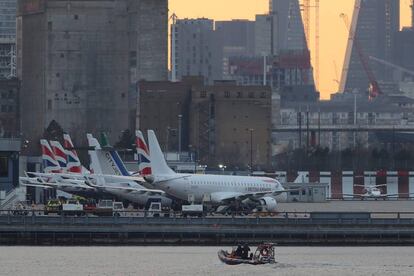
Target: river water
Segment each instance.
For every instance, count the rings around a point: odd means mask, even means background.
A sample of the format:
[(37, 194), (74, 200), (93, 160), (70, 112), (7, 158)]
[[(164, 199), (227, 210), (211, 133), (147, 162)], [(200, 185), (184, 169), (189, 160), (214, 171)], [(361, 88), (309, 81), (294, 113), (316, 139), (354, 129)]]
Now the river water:
[(220, 262), (217, 257), (218, 247), (0, 247), (0, 275), (59, 275), (187, 275), (261, 275), (319, 275), (336, 275), (414, 275), (414, 247), (277, 247), (277, 264), (258, 266), (241, 265), (237, 266), (228, 266)]

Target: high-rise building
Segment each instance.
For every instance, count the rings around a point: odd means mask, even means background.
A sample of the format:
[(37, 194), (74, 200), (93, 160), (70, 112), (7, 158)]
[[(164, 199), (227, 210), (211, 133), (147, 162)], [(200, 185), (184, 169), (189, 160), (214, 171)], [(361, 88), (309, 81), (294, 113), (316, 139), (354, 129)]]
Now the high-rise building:
[(270, 13), (273, 18), (273, 29), (272, 36), (273, 34), (272, 42), (273, 54), (278, 54), (282, 50), (308, 50), (300, 7), (299, 0), (272, 0), (270, 6)]
[(217, 38), (217, 34), (214, 30), (214, 21), (210, 19), (202, 18), (198, 19), (177, 19), (171, 26), (171, 77), (172, 81), (179, 81), (185, 76), (203, 76), (206, 83), (213, 83), (215, 79), (221, 79), (222, 71), (222, 60), (220, 46)]
[(271, 15), (256, 15), (254, 34), (254, 43), (255, 47), (254, 56), (268, 56), (272, 54), (272, 23), (273, 21)]
[(223, 58), (235, 56), (250, 56), (254, 55), (255, 43), (255, 22), (247, 20), (233, 20), (229, 21), (215, 21), (215, 32), (217, 33), (217, 37), (221, 45), (223, 54)]
[(84, 136), (87, 132), (96, 133), (103, 131), (108, 132), (111, 140), (117, 141), (122, 131), (131, 127), (131, 114), (129, 108), (131, 94), (137, 94), (135, 82), (142, 79), (154, 80), (167, 78), (168, 50), (168, 4), (167, 0), (144, 0), (136, 1), (120, 0), (114, 1), (106, 0), (98, 1), (20, 0), (18, 4), (17, 35), (17, 52), (18, 76), (21, 81), (20, 95), (22, 130), (24, 138), (31, 141), (27, 154), (37, 154), (37, 142), (51, 121), (56, 121), (63, 129), (71, 134), (79, 143), (85, 141)]
[(12, 78), (16, 76), (16, 14), (16, 0), (0, 0), (0, 53), (0, 78)]
[[(361, 53), (366, 63), (369, 64), (369, 55), (387, 61), (391, 61), (394, 38), (399, 30), (400, 24), (400, 0), (356, 0), (354, 12), (351, 24), (349, 27), (351, 35), (348, 44), (341, 80), (340, 92), (349, 92), (358, 91), (365, 94), (369, 86), (369, 82), (366, 71), (361, 60)], [(378, 82), (391, 80), (392, 75), (387, 67), (383, 66), (370, 66), (375, 77)]]

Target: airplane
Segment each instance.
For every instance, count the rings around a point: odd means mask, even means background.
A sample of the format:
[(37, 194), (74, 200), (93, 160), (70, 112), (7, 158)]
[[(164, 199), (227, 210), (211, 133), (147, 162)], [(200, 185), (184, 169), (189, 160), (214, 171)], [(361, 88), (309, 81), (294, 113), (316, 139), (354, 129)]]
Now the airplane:
[(82, 165), (75, 149), (74, 150), (74, 145), (71, 138), (69, 134), (65, 134), (63, 135), (64, 141), (64, 146), (66, 150), (65, 151), (67, 158), (67, 172), (74, 173), (84, 174), (88, 174), (91, 172), (83, 166)]
[(26, 186), (49, 189), (55, 188), (68, 193), (79, 193), (88, 194), (97, 191), (92, 187), (86, 185), (84, 180), (79, 179), (75, 179), (71, 177), (64, 176), (66, 169), (66, 160), (64, 150), (58, 141), (51, 141), (52, 147), (45, 138), (40, 141), (42, 151), (43, 173), (33, 172), (27, 172), (25, 177), (20, 177), (19, 180), (21, 185)]
[(340, 194), (343, 196), (354, 197), (358, 197), (362, 199), (370, 198), (375, 199), (384, 199), (384, 200), (391, 197), (398, 197), (402, 195), (412, 195), (412, 193), (410, 194), (406, 194), (402, 193), (398, 194), (383, 194), (380, 188), (385, 186), (386, 188), (387, 184), (375, 185), (369, 184), (371, 185), (366, 185), (354, 184), (354, 187), (359, 187), (363, 188), (363, 193), (361, 194)]
[(167, 164), (154, 131), (148, 129), (148, 138), (152, 175), (143, 177), (155, 187), (163, 190), (167, 193), (179, 199), (193, 203), (197, 203), (210, 202), (217, 212), (225, 212), (234, 207), (238, 208), (240, 206), (251, 208), (255, 208), (272, 212), (277, 211), (278, 201), (286, 201), (287, 193), (292, 190), (285, 190), (279, 181), (266, 177), (236, 176), (214, 175), (184, 174), (174, 172)]
[[(147, 188), (140, 184), (146, 181), (142, 178), (134, 177), (135, 181), (130, 179), (131, 175), (126, 168), (124, 164), (116, 151), (112, 150), (104, 150), (96, 139), (91, 134), (87, 134), (88, 143), (90, 147), (95, 149), (88, 152), (91, 160), (91, 169), (93, 169), (94, 173), (99, 175), (101, 175), (90, 180), (88, 184), (97, 189), (102, 190), (123, 199), (139, 205), (144, 206), (150, 201), (160, 201), (163, 206), (171, 206), (172, 200), (165, 196), (165, 191)], [(145, 168), (144, 166), (144, 171), (149, 171)]]

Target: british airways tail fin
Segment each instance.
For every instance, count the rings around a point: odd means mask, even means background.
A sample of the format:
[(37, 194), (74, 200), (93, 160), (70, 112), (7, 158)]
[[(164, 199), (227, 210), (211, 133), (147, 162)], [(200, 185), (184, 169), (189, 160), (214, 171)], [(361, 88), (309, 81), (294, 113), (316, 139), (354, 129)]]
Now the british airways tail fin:
[(136, 146), (138, 161), (138, 166), (139, 174), (143, 176), (147, 176), (152, 174), (151, 167), (150, 158), (150, 154), (149, 150), (142, 133), (140, 130), (136, 130)]
[(152, 130), (148, 130), (148, 137), (149, 147), (151, 162), (152, 175), (154, 176), (161, 175), (172, 175), (176, 174), (167, 164), (161, 149), (154, 131)]
[(49, 144), (46, 139), (41, 139), (40, 141), (42, 153), (43, 169), (45, 173), (54, 173), (61, 172), (61, 167), (60, 167), (58, 162), (55, 158), (55, 156)]
[(66, 150), (67, 160), (67, 171), (73, 173), (89, 173), (86, 168), (83, 167), (81, 163), (77, 153), (74, 149), (74, 145), (71, 138), (69, 134), (65, 134), (63, 135), (64, 139), (64, 146)]
[(55, 158), (62, 170), (62, 171), (66, 172), (67, 170), (67, 157), (66, 152), (62, 145), (57, 141), (49, 141), (51, 148), (54, 154)]

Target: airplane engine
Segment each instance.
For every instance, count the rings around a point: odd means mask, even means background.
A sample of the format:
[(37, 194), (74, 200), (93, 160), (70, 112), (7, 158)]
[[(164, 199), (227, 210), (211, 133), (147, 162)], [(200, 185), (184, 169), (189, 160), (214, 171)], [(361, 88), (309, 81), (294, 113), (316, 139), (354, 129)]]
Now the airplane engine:
[(265, 210), (269, 212), (276, 212), (277, 210), (277, 202), (275, 198), (271, 197), (264, 197), (260, 199), (260, 204), (263, 210)]
[(151, 184), (154, 183), (155, 180), (153, 176), (151, 175), (146, 175), (145, 177), (144, 175), (144, 180)]

